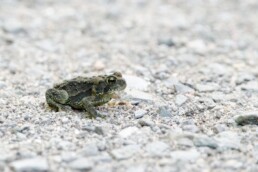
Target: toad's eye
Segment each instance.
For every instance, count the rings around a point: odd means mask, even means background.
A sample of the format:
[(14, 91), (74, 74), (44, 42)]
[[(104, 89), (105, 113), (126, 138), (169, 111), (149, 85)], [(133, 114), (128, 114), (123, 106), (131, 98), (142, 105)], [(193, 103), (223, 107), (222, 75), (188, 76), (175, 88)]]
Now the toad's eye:
[(112, 84), (114, 84), (116, 82), (116, 78), (114, 77), (108, 77), (107, 79), (107, 83)]

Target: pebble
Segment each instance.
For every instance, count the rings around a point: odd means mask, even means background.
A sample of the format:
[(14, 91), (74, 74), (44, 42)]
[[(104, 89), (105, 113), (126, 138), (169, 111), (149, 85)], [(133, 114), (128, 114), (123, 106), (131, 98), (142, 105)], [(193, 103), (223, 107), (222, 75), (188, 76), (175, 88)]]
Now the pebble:
[(64, 150), (61, 154), (61, 160), (67, 163), (68, 163), (76, 159), (77, 157), (76, 158), (76, 153), (74, 152), (64, 152)]
[(1, 81), (0, 82), (0, 90), (5, 88), (6, 86), (5, 82)]
[(253, 74), (249, 73), (241, 73), (239, 74), (238, 75), (238, 76), (236, 80), (236, 84), (239, 85), (247, 82), (255, 79), (255, 76)]
[(81, 152), (81, 155), (86, 156), (95, 156), (99, 154), (100, 153), (96, 144), (95, 143), (92, 143), (84, 145), (84, 147)]
[(208, 75), (211, 74), (215, 75), (214, 74), (218, 76), (228, 75), (232, 74), (232, 71), (230, 67), (224, 64), (218, 63), (213, 63), (209, 64), (205, 73), (206, 74)]
[(241, 147), (240, 141), (241, 139), (238, 134), (238, 133), (231, 131), (225, 131), (220, 133), (219, 133), (213, 138), (217, 141), (218, 145), (218, 149), (223, 151), (224, 150), (232, 149), (235, 150), (239, 150)]
[(154, 141), (156, 142), (148, 143), (145, 148), (148, 153), (152, 156), (161, 156), (166, 154), (169, 150), (169, 145), (161, 141)]
[(176, 98), (175, 103), (179, 106), (183, 105), (188, 99), (186, 96), (182, 95), (177, 95)]
[(135, 110), (134, 115), (135, 119), (138, 119), (143, 117), (147, 112), (146, 110), (140, 109), (136, 111)]
[(69, 121), (69, 118), (65, 117), (64, 116), (61, 120), (63, 124), (65, 124), (69, 123), (70, 119)]
[(171, 112), (172, 113), (169, 109), (170, 108), (166, 106), (162, 106), (158, 108), (157, 113), (160, 115), (158, 116), (165, 117), (171, 117), (172, 116)]
[(194, 89), (188, 86), (183, 84), (177, 79), (172, 77), (172, 78), (169, 79), (164, 81), (164, 85), (169, 88), (171, 89), (175, 88), (175, 91), (179, 94), (193, 93), (195, 92)]
[(200, 131), (199, 127), (194, 124), (189, 124), (191, 125), (185, 124), (187, 125), (182, 125), (182, 129), (187, 132), (196, 133)]
[(140, 146), (138, 145), (128, 145), (126, 146), (121, 148), (115, 149), (110, 152), (111, 156), (115, 158), (117, 160), (123, 160), (128, 159), (135, 155), (135, 154), (139, 153), (140, 149)]
[(200, 101), (199, 102), (203, 104), (208, 108), (213, 108), (217, 105), (216, 104), (213, 100), (214, 99), (208, 98), (202, 98), (198, 100)]
[(207, 51), (207, 47), (205, 43), (201, 40), (197, 39), (197, 40), (190, 41), (188, 44), (188, 47), (194, 51), (195, 53), (199, 54), (203, 54)]
[(211, 96), (212, 99), (216, 102), (221, 102), (227, 100), (227, 95), (225, 95), (225, 94), (221, 92), (215, 92), (217, 91), (213, 92), (212, 92), (210, 96)]
[(132, 127), (128, 127), (121, 130), (118, 134), (119, 136), (123, 138), (127, 138), (133, 134), (140, 131), (137, 127), (133, 126)]
[(106, 66), (104, 62), (101, 60), (97, 60), (94, 64), (93, 66), (95, 70), (99, 71), (103, 70)]
[(100, 126), (94, 126), (90, 124), (87, 124), (82, 126), (82, 130), (85, 130), (91, 132), (95, 132), (97, 134), (101, 135), (105, 135), (105, 132), (104, 132), (102, 127)]
[(189, 147), (193, 147), (194, 145), (192, 139), (186, 138), (184, 137), (180, 138), (182, 137), (176, 139), (176, 144), (180, 146)]
[(68, 164), (68, 167), (75, 170), (89, 171), (90, 170), (94, 167), (94, 163), (90, 160), (87, 158), (82, 157), (80, 158), (79, 158), (75, 160)]
[(91, 160), (92, 160), (97, 163), (107, 163), (112, 161), (112, 157), (106, 152), (104, 152), (96, 156), (92, 157), (91, 156)]
[(247, 112), (242, 115), (237, 115), (239, 116), (235, 117), (235, 122), (239, 125), (241, 126), (246, 125), (258, 125), (258, 111), (255, 111), (251, 112)]
[(7, 32), (14, 34), (17, 34), (25, 31), (25, 30), (22, 24), (19, 20), (13, 19), (8, 19), (10, 20), (6, 20), (6, 21), (3, 25), (3, 29)]
[(214, 149), (216, 149), (218, 146), (218, 144), (216, 140), (212, 138), (205, 136), (195, 136), (193, 140), (194, 145), (198, 147), (208, 147)]
[(31, 171), (36, 172), (47, 171), (49, 167), (46, 159), (41, 157), (33, 157), (35, 158), (28, 159), (24, 159), (15, 161), (10, 164), (11, 168), (15, 171), (18, 172)]
[(223, 165), (221, 166), (225, 169), (236, 170), (241, 169), (242, 165), (243, 167), (243, 162), (240, 161), (242, 160), (231, 159), (229, 160), (224, 161)]
[(141, 124), (139, 125), (143, 127), (146, 126), (153, 127), (154, 126), (154, 122), (148, 119), (142, 119), (138, 121), (138, 124)]
[(239, 87), (243, 90), (246, 91), (254, 92), (258, 92), (258, 82), (256, 81), (251, 81), (245, 84), (243, 84)]
[(226, 131), (228, 128), (226, 124), (216, 124), (213, 128), (214, 132), (217, 134), (221, 132)]
[(161, 38), (159, 39), (158, 40), (158, 45), (166, 45), (167, 47), (171, 47), (175, 46), (175, 42), (170, 38)]
[(216, 84), (196, 84), (196, 86), (195, 87), (198, 92), (212, 92), (218, 90), (219, 86)]
[(127, 84), (127, 88), (134, 89), (142, 91), (146, 91), (148, 88), (149, 84), (150, 83), (145, 80), (141, 78), (143, 77), (139, 77), (131, 75), (123, 75), (124, 79), (125, 79)]
[(189, 162), (193, 162), (197, 160), (200, 156), (200, 154), (197, 150), (193, 149), (189, 149), (191, 150), (182, 150), (172, 151), (170, 155), (171, 155), (171, 158), (177, 161)]
[(132, 97), (137, 100), (137, 99), (141, 100), (154, 101), (156, 100), (156, 97), (148, 93), (142, 91), (136, 90), (127, 89), (125, 90), (126, 94), (130, 95)]

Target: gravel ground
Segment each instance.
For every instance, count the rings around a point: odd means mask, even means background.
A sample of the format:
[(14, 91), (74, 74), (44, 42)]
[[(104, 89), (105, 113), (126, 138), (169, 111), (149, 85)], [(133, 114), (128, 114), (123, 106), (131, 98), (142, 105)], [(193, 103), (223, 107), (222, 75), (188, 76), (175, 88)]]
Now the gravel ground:
[[(245, 171), (254, 172), (258, 171), (258, 41), (258, 0), (211, 0), (207, 1), (195, 0), (158, 0), (154, 1), (142, 0), (129, 0), (125, 1), (111, 0), (55, 0), (0, 0), (0, 143), (0, 171), (46, 171), (141, 172), (161, 171), (166, 172), (190, 171), (195, 172)], [(53, 112), (45, 104), (45, 91), (55, 83), (78, 76), (89, 76), (108, 73), (112, 71), (122, 71), (128, 84), (127, 89), (120, 96), (125, 105), (105, 105), (97, 109), (107, 115), (106, 119), (87, 120), (83, 112), (69, 110), (61, 112)]]

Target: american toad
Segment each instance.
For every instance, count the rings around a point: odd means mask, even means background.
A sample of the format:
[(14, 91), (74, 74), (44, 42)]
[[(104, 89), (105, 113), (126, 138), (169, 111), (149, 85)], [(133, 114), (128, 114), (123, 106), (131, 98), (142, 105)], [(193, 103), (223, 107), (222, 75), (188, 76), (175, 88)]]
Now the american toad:
[(48, 89), (45, 94), (47, 103), (50, 107), (57, 111), (63, 110), (67, 105), (75, 109), (81, 110), (85, 110), (89, 114), (91, 118), (95, 118), (98, 116), (100, 116), (95, 109), (94, 106), (99, 106), (104, 104), (108, 102), (112, 99), (112, 95), (117, 91), (125, 90), (126, 86), (126, 82), (123, 78), (121, 72), (115, 72), (110, 75), (104, 75), (89, 77), (77, 77), (73, 79), (64, 81), (65, 82), (55, 85), (53, 89)]

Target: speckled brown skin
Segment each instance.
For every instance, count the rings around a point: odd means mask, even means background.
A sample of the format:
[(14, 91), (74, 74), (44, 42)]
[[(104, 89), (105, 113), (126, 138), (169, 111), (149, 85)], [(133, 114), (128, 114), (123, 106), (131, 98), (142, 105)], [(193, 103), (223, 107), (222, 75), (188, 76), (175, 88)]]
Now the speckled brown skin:
[(104, 104), (110, 101), (113, 95), (116, 91), (120, 91), (126, 89), (126, 83), (122, 76), (120, 72), (115, 72), (110, 75), (105, 75), (90, 77), (79, 77), (69, 80), (63, 82), (63, 83), (55, 85), (53, 89), (48, 89), (46, 92), (46, 100), (48, 105), (55, 110), (58, 111), (65, 109), (65, 106), (70, 106), (75, 109), (84, 110), (89, 114), (91, 118), (95, 118), (98, 116), (100, 116), (95, 109), (94, 106), (99, 106)]

